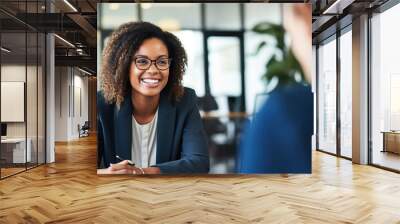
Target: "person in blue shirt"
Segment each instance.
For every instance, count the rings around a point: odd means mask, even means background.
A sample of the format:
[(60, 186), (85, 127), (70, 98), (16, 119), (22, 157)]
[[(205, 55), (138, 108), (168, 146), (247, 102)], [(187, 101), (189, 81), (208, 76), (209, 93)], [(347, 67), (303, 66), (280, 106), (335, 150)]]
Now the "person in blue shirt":
[(197, 97), (194, 90), (182, 87), (182, 78), (185, 71), (187, 59), (185, 51), (177, 37), (148, 22), (132, 22), (121, 25), (111, 36), (103, 53), (100, 81), (100, 90), (97, 95), (98, 123), (98, 174), (123, 174), (208, 173), (209, 169), (209, 159), (207, 142), (196, 101)]
[[(286, 85), (278, 85), (269, 95), (265, 103), (254, 117), (252, 122), (244, 134), (239, 153), (239, 158), (238, 171), (241, 173), (311, 173), (311, 160), (313, 125), (313, 96), (309, 84), (299, 83), (293, 83)], [(284, 27), (292, 38), (292, 50), (302, 67), (308, 81), (310, 81), (311, 65), (311, 12), (310, 5), (301, 5), (286, 6), (284, 18)]]
[(313, 131), (313, 97), (310, 87), (302, 84), (290, 84), (292, 85), (279, 86), (269, 94), (268, 98), (258, 113), (254, 115), (253, 121), (244, 135), (239, 158), (240, 159), (239, 168), (241, 173), (311, 173), (311, 138)]

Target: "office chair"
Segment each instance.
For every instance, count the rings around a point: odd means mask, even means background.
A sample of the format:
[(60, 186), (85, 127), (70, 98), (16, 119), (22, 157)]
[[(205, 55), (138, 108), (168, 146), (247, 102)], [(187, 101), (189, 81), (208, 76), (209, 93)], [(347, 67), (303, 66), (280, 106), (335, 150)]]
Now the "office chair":
[(78, 123), (79, 137), (79, 138), (82, 137), (86, 137), (90, 134), (88, 133), (90, 128), (89, 121), (85, 121), (84, 126), (83, 124), (81, 128), (79, 124)]

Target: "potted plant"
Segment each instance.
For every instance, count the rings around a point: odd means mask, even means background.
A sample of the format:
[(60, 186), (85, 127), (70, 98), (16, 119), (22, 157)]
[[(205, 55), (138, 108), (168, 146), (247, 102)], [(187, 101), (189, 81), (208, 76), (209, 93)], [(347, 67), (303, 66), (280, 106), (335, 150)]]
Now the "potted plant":
[(287, 85), (297, 83), (305, 83), (304, 73), (298, 61), (293, 54), (289, 46), (286, 45), (285, 40), (285, 30), (282, 25), (275, 24), (268, 22), (261, 22), (253, 27), (252, 31), (259, 34), (271, 36), (275, 41), (264, 41), (260, 42), (257, 48), (256, 53), (257, 54), (265, 47), (270, 47), (274, 48), (272, 57), (266, 62), (266, 69), (263, 78), (266, 81), (267, 85), (270, 84), (273, 79), (277, 79), (279, 86), (283, 85)]

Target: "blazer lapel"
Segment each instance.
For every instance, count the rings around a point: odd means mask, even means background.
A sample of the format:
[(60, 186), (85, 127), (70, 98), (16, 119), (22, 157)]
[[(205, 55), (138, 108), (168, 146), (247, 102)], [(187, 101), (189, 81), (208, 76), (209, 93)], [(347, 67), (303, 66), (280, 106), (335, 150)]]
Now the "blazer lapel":
[(162, 163), (171, 160), (172, 156), (171, 154), (173, 149), (172, 150), (173, 133), (175, 129), (176, 110), (175, 106), (173, 106), (168, 98), (167, 93), (162, 92), (160, 98), (157, 126), (157, 144), (156, 163)]
[(114, 117), (115, 121), (115, 150), (117, 155), (124, 159), (132, 160), (131, 159), (132, 136), (132, 109), (133, 111), (130, 94), (127, 95), (129, 96), (125, 98), (121, 105), (119, 110), (115, 107), (116, 112)]

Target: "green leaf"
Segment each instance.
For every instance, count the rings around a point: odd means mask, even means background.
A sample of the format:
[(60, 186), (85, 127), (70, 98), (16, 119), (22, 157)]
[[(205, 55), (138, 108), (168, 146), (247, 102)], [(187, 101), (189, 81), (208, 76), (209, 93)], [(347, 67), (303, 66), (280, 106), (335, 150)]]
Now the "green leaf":
[(276, 58), (276, 54), (274, 54), (267, 63), (266, 66), (267, 69), (272, 65), (279, 62), (278, 61)]
[(258, 46), (255, 53), (254, 52), (255, 55), (258, 54), (263, 47), (266, 46), (267, 42), (266, 44), (266, 41), (262, 41)]
[[(279, 85), (285, 85), (291, 83), (297, 82), (295, 77), (298, 72), (301, 76), (301, 82), (304, 81), (304, 73), (298, 61), (291, 50), (286, 46), (285, 41), (285, 31), (282, 25), (275, 24), (267, 22), (261, 22), (253, 27), (252, 31), (253, 31), (259, 34), (266, 35), (275, 39), (277, 44), (273, 46), (276, 52), (280, 51), (282, 54), (282, 60), (278, 60), (276, 53), (266, 62), (266, 70), (262, 78), (268, 83), (274, 78), (278, 78), (279, 82)], [(258, 46), (257, 53), (264, 47), (269, 43), (263, 40)]]

